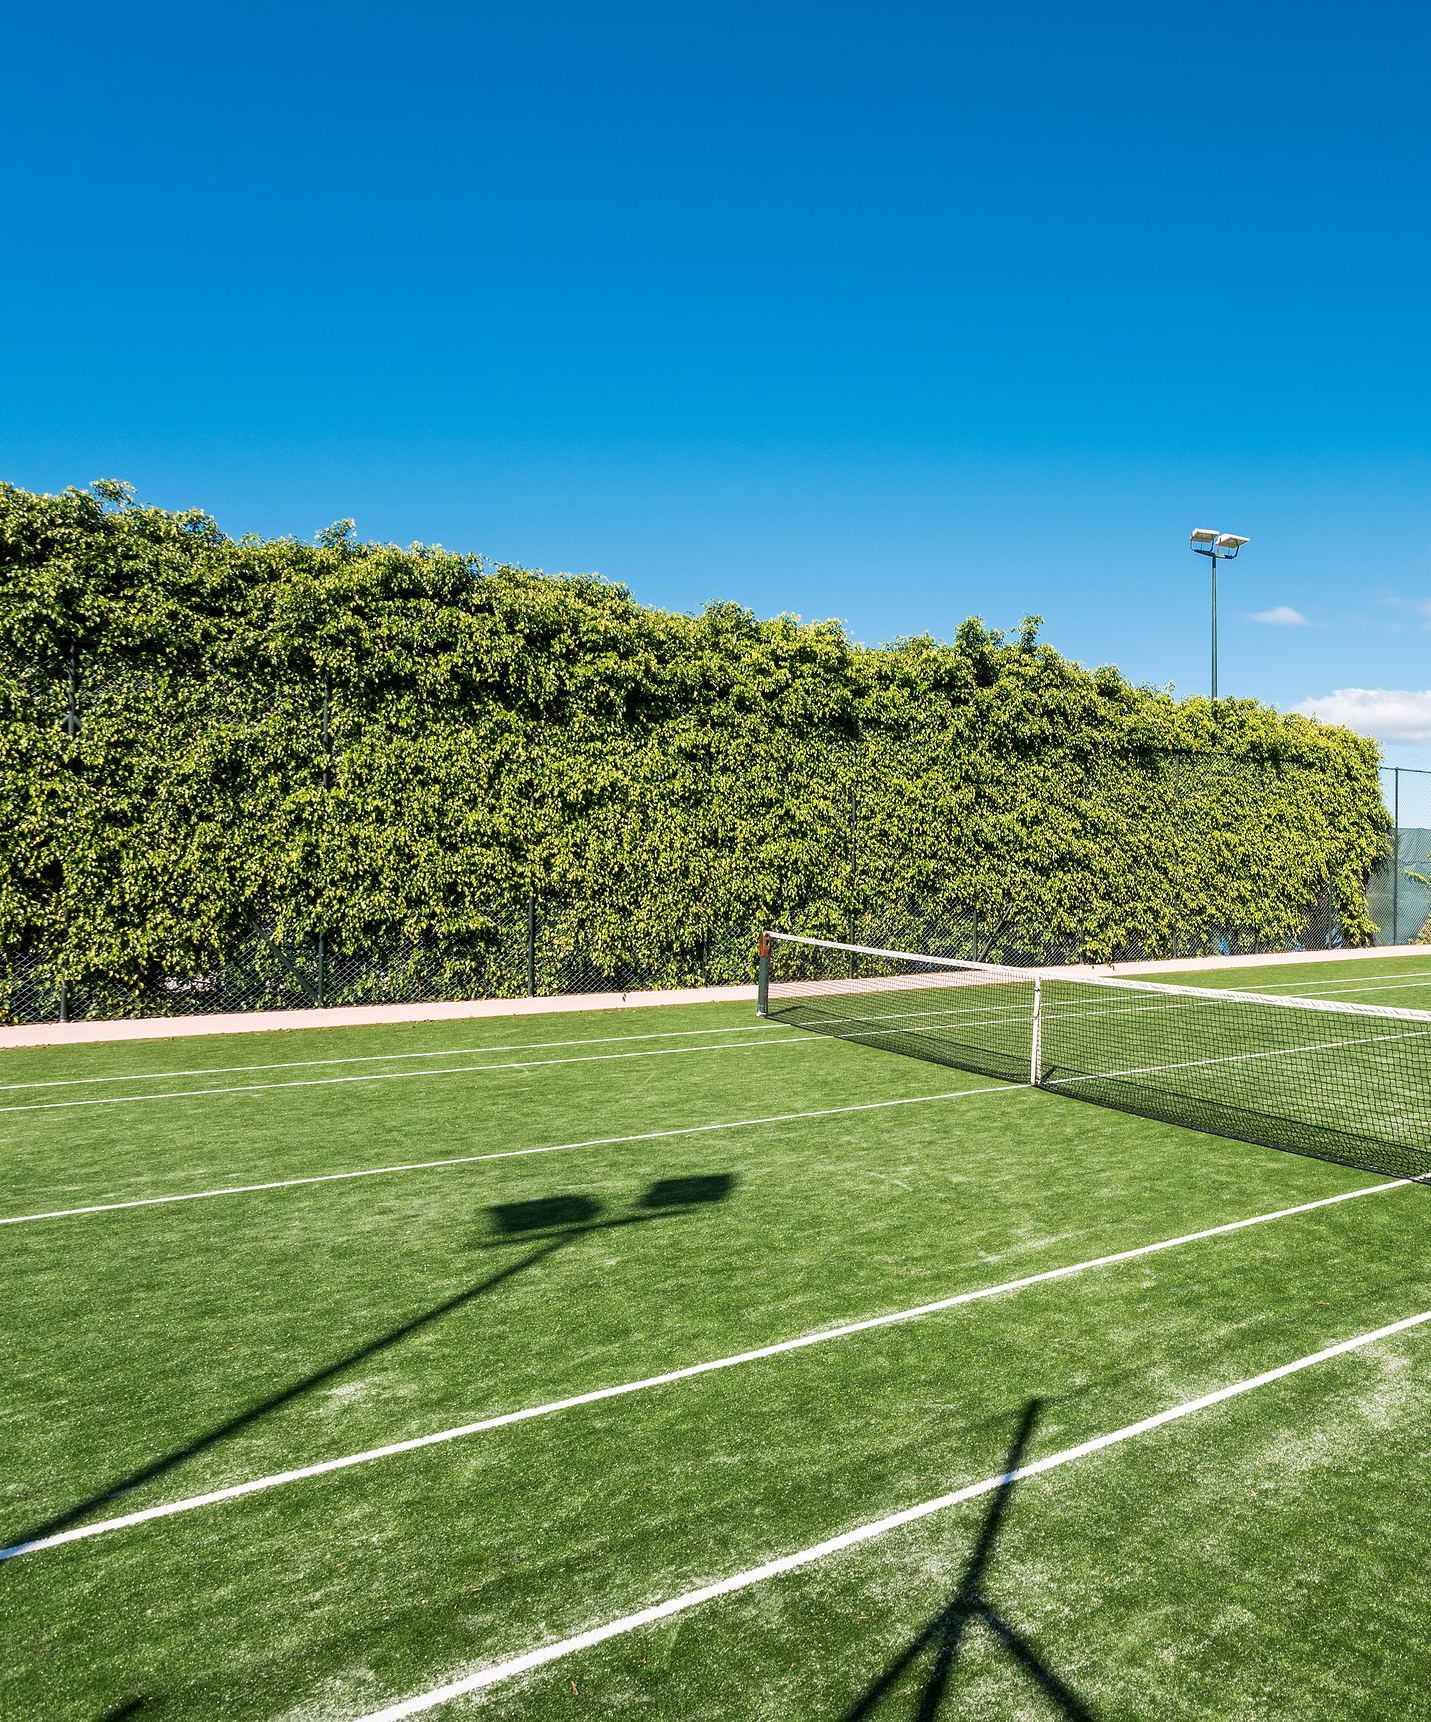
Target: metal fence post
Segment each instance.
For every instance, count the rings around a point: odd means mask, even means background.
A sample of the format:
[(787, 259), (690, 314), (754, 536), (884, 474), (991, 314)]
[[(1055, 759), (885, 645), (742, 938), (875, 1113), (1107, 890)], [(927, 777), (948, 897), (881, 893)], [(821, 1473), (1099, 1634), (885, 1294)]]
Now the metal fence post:
[[(857, 860), (857, 789), (852, 781), (850, 805), (850, 892), (851, 910), (849, 920), (849, 941), (852, 945), (857, 942), (857, 886), (856, 882)], [(851, 953), (848, 964), (849, 978), (856, 978), (856, 957)]]
[(531, 997), (535, 996), (535, 942), (536, 916), (535, 895), (528, 895), (526, 957), (527, 963), (526, 996)]
[[(330, 756), (330, 735), (329, 712), (331, 688), (331, 670), (325, 666), (323, 682), (322, 719), (321, 741), (323, 753), (322, 786), (325, 796), (330, 786), (329, 762)], [(321, 1009), (325, 1003), (325, 935), (321, 930), (318, 935), (317, 964), (317, 983), (318, 1003)]]
[[(72, 636), (69, 655), (67, 701), (65, 724), (67, 735), (72, 741), (80, 729), (77, 708), (77, 638)], [(66, 1024), (69, 1019), (67, 977), (61, 972), (59, 983), (59, 1021)], [(65, 916), (66, 932), (69, 925), (69, 913), (66, 907)]]
[[(714, 760), (709, 728), (705, 731), (704, 752), (705, 776), (705, 825), (708, 843), (713, 834), (711, 829), (718, 805), (715, 790)], [(711, 925), (709, 920), (702, 933), (701, 964), (702, 985), (711, 985)], [(708, 904), (705, 913), (712, 914), (711, 908)]]
[(1391, 943), (1395, 946), (1399, 941), (1398, 913), (1399, 907), (1398, 893), (1400, 868), (1399, 825), (1399, 768), (1393, 768), (1394, 787), (1393, 794), (1394, 811), (1393, 846), (1393, 935)]
[[(1181, 822), (1180, 754), (1174, 754), (1174, 848), (1175, 860), (1173, 936), (1172, 959), (1178, 961), (1182, 888), (1180, 834)], [(1216, 711), (1214, 694), (1214, 719)]]

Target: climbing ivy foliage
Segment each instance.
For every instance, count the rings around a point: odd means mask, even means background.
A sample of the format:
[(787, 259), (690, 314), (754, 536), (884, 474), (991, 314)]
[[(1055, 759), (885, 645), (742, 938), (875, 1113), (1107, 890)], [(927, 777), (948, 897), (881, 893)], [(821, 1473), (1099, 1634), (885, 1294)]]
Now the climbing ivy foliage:
[[(1129, 684), (1110, 666), (1090, 672), (1038, 641), (1036, 617), (1009, 636), (970, 618), (947, 645), (922, 636), (867, 650), (834, 622), (764, 619), (727, 602), (690, 616), (651, 609), (596, 575), (547, 575), (433, 547), (363, 544), (345, 521), (304, 542), (226, 537), (209, 516), (137, 505), (128, 486), (107, 482), (49, 497), (0, 484), (0, 818), (0, 944), (43, 952), (73, 981), (121, 992), (212, 964), (256, 926), (353, 950), (395, 940), (441, 952), (455, 975), (476, 977), (499, 920), (529, 898), (563, 901), (592, 950), (665, 953), (669, 980), (710, 972), (712, 940), (765, 924), (842, 935), (856, 916), (897, 911), (910, 924), (966, 917), (981, 955), (1036, 954), (1054, 942), (1100, 958), (1138, 942), (1196, 950), (1210, 927), (1249, 927), (1268, 940), (1294, 938), (1317, 892), (1330, 889), (1347, 939), (1370, 937), (1362, 886), (1385, 841), (1373, 742), (1241, 699), (1219, 705)], [(726, 963), (744, 976), (748, 937)]]

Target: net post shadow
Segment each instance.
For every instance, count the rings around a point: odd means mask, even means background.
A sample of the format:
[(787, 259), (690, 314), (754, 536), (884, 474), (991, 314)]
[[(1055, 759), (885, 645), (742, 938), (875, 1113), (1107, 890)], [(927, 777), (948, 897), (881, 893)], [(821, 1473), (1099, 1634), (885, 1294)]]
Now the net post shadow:
[(986, 1511), (982, 1527), (959, 1584), (950, 1599), (842, 1717), (841, 1722), (862, 1722), (888, 1699), (909, 1669), (933, 1646), (933, 1664), (916, 1701), (915, 1722), (934, 1722), (952, 1677), (968, 1624), (979, 1620), (1009, 1656), (1047, 1698), (1056, 1713), (1072, 1722), (1098, 1722), (1092, 1710), (1038, 1655), (1025, 1636), (996, 1610), (983, 1593), (984, 1575), (1012, 1496), (1016, 1477), (1042, 1405), (1041, 1399), (1031, 1398), (1026, 1405), (1006, 1461), (1003, 1478)]

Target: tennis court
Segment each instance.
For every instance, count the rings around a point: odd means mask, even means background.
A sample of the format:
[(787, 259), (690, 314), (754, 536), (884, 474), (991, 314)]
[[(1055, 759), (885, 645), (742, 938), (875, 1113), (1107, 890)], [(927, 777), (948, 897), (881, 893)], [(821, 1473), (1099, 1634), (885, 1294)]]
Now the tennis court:
[[(0, 1061), (6, 1335), (3, 1715), (70, 1719), (652, 1716), (753, 1718), (1378, 1717), (1427, 1713), (1423, 1577), (1431, 1552), (1425, 1489), (1431, 1344), (1431, 1186), (1298, 1153), (1073, 1098), (1068, 1034), (1092, 1012), (1046, 1016), (1043, 1087), (1010, 1065), (971, 1069), (729, 1004), (15, 1051)], [(1262, 1062), (1297, 1079), (1240, 1076), (1239, 1105), (1294, 1114), (1303, 1132), (1378, 1136), (1416, 1154), (1423, 1023), (1325, 1013), (1391, 1037), (1306, 1064), (1307, 1036)], [(1431, 1011), (1431, 953), (1198, 975), (1213, 990)], [(1168, 993), (1119, 994), (1128, 1021), (1168, 1021)]]

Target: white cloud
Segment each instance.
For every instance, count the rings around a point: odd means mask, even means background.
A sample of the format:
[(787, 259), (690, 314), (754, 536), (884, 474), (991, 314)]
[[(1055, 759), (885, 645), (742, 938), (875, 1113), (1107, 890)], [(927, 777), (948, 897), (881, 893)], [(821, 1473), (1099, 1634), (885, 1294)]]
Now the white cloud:
[[(1431, 599), (1415, 600), (1406, 599), (1394, 594), (1377, 599), (1378, 603), (1400, 610), (1424, 617), (1431, 617)], [(1423, 629), (1431, 629), (1431, 620), (1423, 623)]]
[(1310, 626), (1307, 618), (1290, 606), (1281, 605), (1266, 611), (1252, 614), (1249, 619), (1258, 622), (1283, 626)]
[(1384, 742), (1431, 743), (1431, 691), (1414, 691), (1348, 688), (1300, 702), (1289, 709), (1307, 716), (1315, 716), (1323, 722), (1344, 726)]

